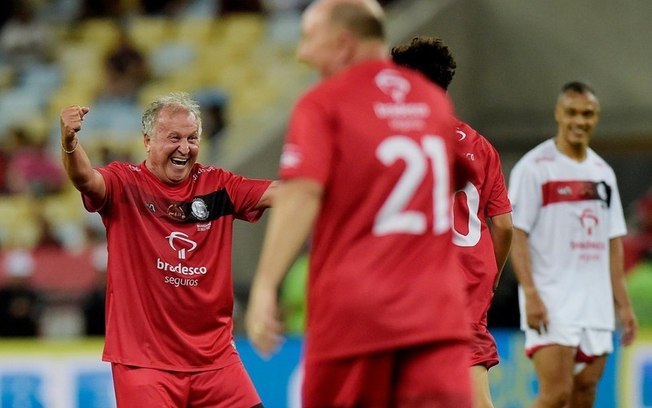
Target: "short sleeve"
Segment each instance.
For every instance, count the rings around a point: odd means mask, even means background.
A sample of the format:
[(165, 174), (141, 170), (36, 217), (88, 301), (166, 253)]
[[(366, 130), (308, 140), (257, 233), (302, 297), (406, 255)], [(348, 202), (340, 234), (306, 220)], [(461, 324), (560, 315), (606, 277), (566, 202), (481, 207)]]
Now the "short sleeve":
[(513, 214), (513, 226), (529, 233), (534, 225), (538, 217), (542, 202), (542, 195), (541, 188), (534, 166), (526, 161), (520, 160), (514, 167), (510, 175), (509, 188), (509, 198), (511, 202)]

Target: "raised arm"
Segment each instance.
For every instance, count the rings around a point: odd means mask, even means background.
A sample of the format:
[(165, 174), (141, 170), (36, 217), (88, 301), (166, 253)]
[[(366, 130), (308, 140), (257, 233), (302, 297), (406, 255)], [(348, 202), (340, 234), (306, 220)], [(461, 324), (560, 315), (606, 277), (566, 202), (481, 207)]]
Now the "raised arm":
[(104, 179), (99, 172), (92, 167), (90, 160), (80, 143), (78, 137), (78, 133), (81, 129), (84, 116), (89, 112), (89, 108), (76, 105), (66, 107), (62, 111), (60, 117), (62, 160), (65, 170), (74, 187), (89, 198), (93, 203), (98, 205), (102, 203), (105, 197), (106, 189)]

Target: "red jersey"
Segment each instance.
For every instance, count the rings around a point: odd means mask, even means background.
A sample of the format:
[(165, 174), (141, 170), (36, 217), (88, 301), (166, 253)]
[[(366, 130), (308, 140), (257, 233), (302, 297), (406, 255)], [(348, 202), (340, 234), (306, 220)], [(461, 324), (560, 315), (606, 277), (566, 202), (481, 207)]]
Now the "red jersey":
[(100, 213), (107, 232), (108, 252), (106, 343), (103, 360), (128, 365), (178, 371), (193, 371), (223, 367), (239, 359), (233, 345), (232, 330), (233, 294), (231, 269), (232, 225), (235, 218), (255, 222), (263, 212), (254, 208), (269, 185), (269, 181), (247, 179), (215, 167), (196, 164), (187, 180), (181, 184), (172, 186), (162, 183), (143, 164), (137, 165), (116, 162), (98, 169), (106, 182), (106, 201), (98, 208), (94, 208), (85, 200), (86, 209)]
[(316, 221), (311, 248), (306, 336), (307, 359), (331, 358), (396, 348), (431, 341), (466, 338), (468, 330), (464, 313), (464, 281), (455, 268), (451, 238), (451, 184), (455, 124), (451, 104), (443, 91), (412, 71), (385, 61), (373, 61), (357, 65), (318, 84), (299, 100), (292, 115), (281, 161), (282, 179), (308, 178), (318, 181), (324, 188), (320, 212)]
[(493, 288), (498, 272), (493, 243), (487, 222), (487, 218), (511, 212), (511, 205), (508, 197), (506, 185), (498, 153), (488, 140), (468, 125), (459, 121), (457, 127), (458, 140), (456, 148), (467, 182), (464, 188), (456, 192), (453, 215), (453, 241), (458, 248), (458, 261), (465, 274), (467, 284), (468, 306), (472, 323), (487, 324), (487, 313), (493, 297)]

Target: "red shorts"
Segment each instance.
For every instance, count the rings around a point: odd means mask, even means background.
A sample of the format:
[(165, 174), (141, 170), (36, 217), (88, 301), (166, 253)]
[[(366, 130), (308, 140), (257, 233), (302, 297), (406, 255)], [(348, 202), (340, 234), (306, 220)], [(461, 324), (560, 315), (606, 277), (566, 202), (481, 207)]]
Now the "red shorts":
[(159, 408), (175, 408), (191, 406), (196, 407), (227, 408), (250, 408), (261, 405), (261, 401), (246, 371), (241, 363), (232, 364), (220, 369), (192, 372), (180, 372), (128, 366), (120, 364), (112, 363), (112, 369), (117, 407)]
[(346, 358), (315, 361), (306, 361), (302, 396), (304, 408), (349, 407), (393, 408), (397, 407), (468, 408), (472, 407), (470, 377), (468, 366), (468, 346), (464, 341), (434, 343)]
[(479, 324), (472, 324), (471, 327), (472, 336), (469, 344), (471, 353), (471, 361), (470, 366), (483, 366), (488, 370), (499, 363), (499, 357), (496, 346), (495, 340), (485, 325)]

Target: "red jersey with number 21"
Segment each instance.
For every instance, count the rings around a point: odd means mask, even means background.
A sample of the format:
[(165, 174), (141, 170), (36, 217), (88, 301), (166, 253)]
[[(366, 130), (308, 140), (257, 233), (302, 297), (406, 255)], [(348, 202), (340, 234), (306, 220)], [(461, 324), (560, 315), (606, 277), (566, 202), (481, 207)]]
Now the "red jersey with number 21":
[(323, 184), (324, 192), (311, 246), (306, 344), (307, 359), (335, 358), (435, 341), (466, 338), (468, 327), (465, 320), (464, 279), (455, 267), (451, 237), (451, 184), (455, 127), (451, 103), (442, 91), (414, 72), (385, 61), (378, 60), (359, 64), (318, 84), (300, 99), (293, 112), (281, 161), (282, 179), (309, 178)]

